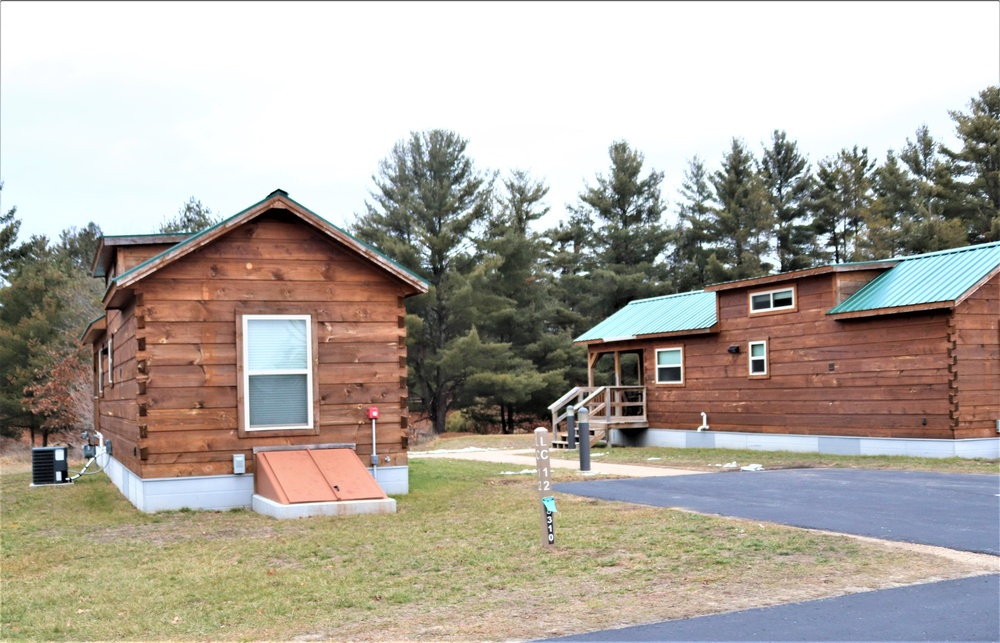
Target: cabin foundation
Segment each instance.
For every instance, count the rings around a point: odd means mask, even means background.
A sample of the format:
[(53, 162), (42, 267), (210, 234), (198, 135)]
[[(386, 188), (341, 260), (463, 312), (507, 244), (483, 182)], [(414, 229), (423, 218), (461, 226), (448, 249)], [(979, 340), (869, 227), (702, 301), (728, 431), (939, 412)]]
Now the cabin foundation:
[(1000, 459), (1000, 440), (993, 438), (958, 439), (954, 440), (907, 438), (871, 438), (861, 437), (747, 433), (743, 432), (658, 429), (652, 428), (643, 430), (610, 430), (611, 446), (626, 447), (709, 448), (767, 451), (784, 451), (838, 455), (881, 456), (902, 456), (932, 458)]

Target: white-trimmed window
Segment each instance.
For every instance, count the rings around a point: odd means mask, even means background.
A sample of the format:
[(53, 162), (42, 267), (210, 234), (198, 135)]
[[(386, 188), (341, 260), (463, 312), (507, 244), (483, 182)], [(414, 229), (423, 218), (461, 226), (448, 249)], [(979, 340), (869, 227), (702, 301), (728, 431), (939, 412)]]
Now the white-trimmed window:
[(312, 320), (309, 315), (242, 315), (242, 365), (243, 415), (246, 431), (257, 431), (283, 429), (311, 429), (314, 425), (314, 388), (312, 368), (313, 358)]
[(107, 385), (113, 385), (114, 381), (113, 376), (113, 341), (112, 336), (109, 335), (107, 345)]
[(103, 358), (104, 350), (99, 348), (96, 353), (96, 361), (97, 375), (96, 379), (97, 383), (97, 391), (99, 397), (103, 395), (104, 362)]
[(767, 341), (751, 341), (749, 344), (749, 377), (763, 377), (768, 375), (768, 366), (767, 345)]
[(657, 384), (683, 384), (683, 350), (680, 346), (676, 348), (656, 349), (656, 380)]
[(750, 294), (750, 310), (751, 314), (785, 310), (790, 310), (795, 308), (795, 289), (790, 287), (781, 289), (761, 292), (755, 292)]

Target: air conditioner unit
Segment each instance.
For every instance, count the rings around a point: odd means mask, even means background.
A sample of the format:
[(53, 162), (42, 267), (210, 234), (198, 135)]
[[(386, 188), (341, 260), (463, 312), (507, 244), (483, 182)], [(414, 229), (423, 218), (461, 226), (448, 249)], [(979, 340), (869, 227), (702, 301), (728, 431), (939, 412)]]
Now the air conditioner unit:
[(32, 448), (32, 486), (63, 484), (71, 482), (68, 472), (68, 447), (63, 446), (55, 447)]

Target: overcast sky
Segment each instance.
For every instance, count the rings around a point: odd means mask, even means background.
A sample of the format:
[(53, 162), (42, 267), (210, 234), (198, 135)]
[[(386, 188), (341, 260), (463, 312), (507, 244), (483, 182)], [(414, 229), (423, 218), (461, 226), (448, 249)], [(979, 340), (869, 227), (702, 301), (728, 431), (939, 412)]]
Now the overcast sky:
[(587, 183), (609, 169), (608, 146), (620, 138), (645, 155), (646, 167), (666, 172), (663, 190), (673, 221), (678, 187), (688, 160), (697, 154), (715, 171), (734, 136), (743, 139), (756, 155), (775, 129), (784, 129), (813, 163), (857, 143), (881, 161), (887, 149), (898, 149), (925, 123), (936, 138), (950, 144), (955, 130), (947, 110), (966, 111), (969, 100), (1000, 80), (1000, 2), (493, 3), (27, 2), (6, 0), (0, 6), (0, 208), (18, 207), (23, 238), (96, 222), (106, 234), (149, 233), (193, 195), (215, 212), (229, 217), (281, 187), (294, 199), (337, 225), (348, 226), (363, 209), (379, 162), (409, 132), (446, 127), (469, 139), (468, 153), (482, 170), (524, 169), (548, 184), (552, 226)]

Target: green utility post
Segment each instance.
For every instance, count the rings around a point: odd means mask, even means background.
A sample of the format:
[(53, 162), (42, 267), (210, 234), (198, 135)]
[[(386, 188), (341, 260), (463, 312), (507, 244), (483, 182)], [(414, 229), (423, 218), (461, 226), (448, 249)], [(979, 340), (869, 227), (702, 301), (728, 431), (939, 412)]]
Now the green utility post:
[(541, 511), (542, 543), (547, 546), (555, 545), (554, 525), (555, 501), (552, 495), (550, 451), (550, 442), (548, 432), (545, 428), (539, 427), (534, 432), (535, 439), (534, 443), (535, 447), (536, 465), (538, 477), (538, 488)]

